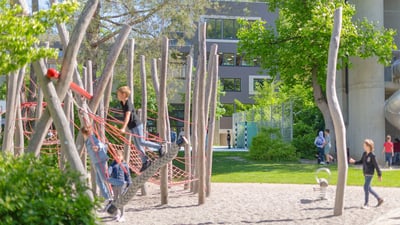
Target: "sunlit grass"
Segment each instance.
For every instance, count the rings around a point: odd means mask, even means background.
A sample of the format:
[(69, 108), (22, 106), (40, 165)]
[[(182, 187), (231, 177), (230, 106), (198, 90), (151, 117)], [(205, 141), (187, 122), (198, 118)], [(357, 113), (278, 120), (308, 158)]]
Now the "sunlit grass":
[[(316, 169), (324, 167), (316, 164), (286, 163), (272, 163), (264, 161), (257, 161), (251, 160), (248, 156), (248, 152), (213, 152), (213, 167), (212, 182), (250, 183), (277, 183), (300, 184), (316, 184)], [(380, 183), (375, 175), (372, 185), (375, 186), (396, 187), (400, 187), (400, 170), (383, 170), (383, 181)], [(349, 165), (348, 174), (347, 185), (363, 185), (364, 179), (362, 172), (359, 166)], [(327, 173), (323, 171), (319, 172), (318, 177), (329, 178), (329, 182), (332, 186), (336, 184), (338, 175), (336, 163), (331, 165), (323, 166), (327, 168), (332, 172), (330, 178)]]

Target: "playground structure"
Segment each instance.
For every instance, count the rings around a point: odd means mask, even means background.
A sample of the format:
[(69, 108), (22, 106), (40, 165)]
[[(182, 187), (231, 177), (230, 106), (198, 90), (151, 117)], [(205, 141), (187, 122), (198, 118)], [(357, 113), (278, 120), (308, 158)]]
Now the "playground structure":
[[(218, 59), (217, 52), (217, 46), (213, 45), (210, 54), (208, 69), (206, 64), (205, 25), (201, 24), (202, 29), (200, 44), (200, 57), (194, 82), (194, 90), (191, 91), (192, 63), (192, 56), (187, 57), (185, 124), (185, 136), (189, 138), (191, 133), (191, 150), (189, 145), (185, 144), (185, 160), (177, 159), (185, 168), (184, 170), (170, 163), (175, 157), (179, 149), (172, 146), (170, 142), (167, 105), (168, 48), (168, 38), (164, 37), (162, 44), (162, 55), (160, 64), (155, 58), (152, 62), (152, 74), (154, 87), (158, 98), (158, 123), (159, 137), (153, 136), (153, 140), (166, 143), (167, 154), (160, 159), (151, 150), (147, 152), (154, 162), (146, 171), (139, 173), (140, 161), (136, 150), (130, 140), (130, 135), (123, 135), (115, 125), (118, 121), (109, 117), (107, 112), (112, 84), (112, 70), (130, 31), (130, 26), (124, 26), (112, 49), (101, 77), (97, 81), (97, 85), (92, 87), (91, 61), (87, 62), (81, 77), (76, 67), (74, 57), (65, 56), (62, 66), (60, 73), (52, 69), (47, 69), (43, 60), (34, 64), (34, 70), (38, 78), (38, 93), (42, 93), (35, 102), (25, 102), (16, 104), (17, 118), (9, 115), (14, 113), (12, 100), (7, 102), (7, 114), (3, 147), (16, 154), (31, 152), (37, 155), (43, 154), (45, 148), (47, 153), (58, 153), (61, 169), (68, 162), (72, 168), (82, 173), (84, 180), (88, 169), (86, 166), (87, 158), (81, 134), (74, 134), (80, 127), (85, 125), (93, 127), (97, 137), (108, 145), (110, 155), (115, 158), (117, 151), (124, 151), (125, 159), (136, 176), (133, 180), (133, 184), (119, 200), (118, 205), (125, 204), (135, 195), (138, 188), (142, 186), (148, 180), (160, 184), (161, 192), (161, 204), (167, 204), (168, 198), (168, 186), (176, 184), (187, 184), (184, 188), (189, 188), (199, 194), (199, 204), (204, 204), (206, 193), (210, 194), (212, 147), (215, 119), (217, 72)], [(147, 115), (146, 75), (144, 64), (144, 57), (141, 57), (142, 105), (142, 120), (146, 125)], [(133, 71), (130, 70), (133, 65), (133, 51), (134, 41), (130, 40), (129, 45), (131, 50), (128, 56), (130, 64), (128, 73), (129, 85), (133, 91)], [(28, 148), (24, 149), (24, 138), (20, 138), (17, 144), (11, 148), (13, 141), (8, 138), (13, 136), (14, 131), (24, 135), (29, 140)], [(19, 100), (21, 86), (14, 87), (9, 81), (9, 89), (14, 90)], [(65, 88), (65, 100), (62, 94), (56, 93), (57, 88)], [(73, 122), (77, 112), (80, 120), (79, 126)], [(86, 32), (78, 30), (71, 39)], [(92, 189), (96, 191), (96, 186), (92, 178)], [(29, 117), (22, 117), (23, 114), (27, 114), (32, 109)], [(207, 128), (211, 138), (206, 139)], [(194, 108), (190, 117), (190, 104)], [(87, 7), (94, 7), (89, 0)], [(190, 96), (193, 91), (193, 106)], [(115, 142), (109, 141), (110, 136)], [(191, 120), (196, 122), (190, 125)], [(71, 139), (76, 135), (76, 140)]]
[(256, 109), (252, 109), (248, 111), (240, 112), (233, 114), (233, 144), (237, 148), (243, 148), (247, 149), (251, 145), (251, 141), (254, 136), (256, 136), (260, 129), (264, 127), (268, 127), (275, 128), (279, 129), (281, 134), (284, 141), (291, 141), (293, 138), (293, 117), (292, 102), (284, 103), (278, 105), (274, 105), (267, 108)]
[(314, 188), (314, 191), (318, 191), (319, 193), (318, 201), (319, 200), (327, 200), (327, 191), (329, 184), (329, 180), (331, 176), (331, 172), (328, 168), (322, 167), (316, 170), (315, 176), (317, 183), (319, 186), (318, 188)]

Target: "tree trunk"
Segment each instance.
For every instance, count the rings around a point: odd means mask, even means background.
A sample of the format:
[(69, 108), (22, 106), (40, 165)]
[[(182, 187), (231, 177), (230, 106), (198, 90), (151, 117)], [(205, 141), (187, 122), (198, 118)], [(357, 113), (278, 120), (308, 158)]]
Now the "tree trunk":
[(332, 146), (332, 150), (336, 148), (335, 142), (335, 132), (331, 115), (330, 113), (328, 104), (324, 94), (323, 93), (321, 85), (318, 83), (317, 76), (317, 68), (313, 68), (312, 73), (312, 82), (313, 88), (314, 100), (317, 106), (321, 112), (323, 116), (325, 127), (325, 128), (330, 129), (330, 133)]
[(343, 214), (344, 206), (344, 197), (347, 178), (347, 172), (348, 166), (347, 162), (346, 145), (346, 131), (343, 118), (338, 99), (336, 92), (336, 72), (337, 58), (340, 42), (340, 37), (342, 22), (342, 7), (336, 9), (334, 16), (334, 27), (332, 33), (329, 51), (328, 70), (327, 85), (327, 93), (330, 112), (334, 120), (333, 121), (336, 132), (337, 137), (338, 155), (338, 177), (334, 210), (334, 215), (339, 216)]

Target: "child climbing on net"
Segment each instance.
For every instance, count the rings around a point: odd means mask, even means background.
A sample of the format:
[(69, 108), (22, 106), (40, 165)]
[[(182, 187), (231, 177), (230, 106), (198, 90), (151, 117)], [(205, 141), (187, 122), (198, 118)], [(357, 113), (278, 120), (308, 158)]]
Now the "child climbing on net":
[[(108, 181), (111, 185), (113, 192), (114, 196), (114, 200), (116, 200), (125, 193), (130, 184), (132, 183), (130, 171), (128, 164), (124, 161), (123, 156), (123, 151), (118, 151), (117, 154), (117, 159), (114, 159), (109, 168), (109, 171), (110, 177)], [(119, 214), (117, 214), (116, 219), (118, 221), (124, 221), (123, 215), (124, 211), (124, 209), (122, 206), (119, 210)]]
[(105, 200), (105, 205), (112, 201), (111, 194), (107, 180), (108, 179), (107, 162), (109, 158), (107, 154), (107, 146), (96, 137), (93, 133), (92, 129), (87, 126), (81, 127), (81, 132), (83, 136), (86, 149), (89, 156), (92, 164), (95, 171), (96, 179), (96, 183), (100, 190), (101, 194)]

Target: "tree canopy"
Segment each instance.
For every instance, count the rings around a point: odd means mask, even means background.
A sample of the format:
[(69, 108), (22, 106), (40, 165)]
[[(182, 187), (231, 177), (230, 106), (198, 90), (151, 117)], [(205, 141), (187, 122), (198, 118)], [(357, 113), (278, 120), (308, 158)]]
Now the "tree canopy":
[(270, 75), (274, 76), (279, 75), (284, 82), (292, 85), (297, 84), (311, 85), (311, 74), (314, 69), (318, 75), (318, 83), (324, 86), (326, 77), (326, 68), (328, 56), (329, 43), (333, 26), (334, 9), (343, 6), (343, 26), (338, 57), (343, 66), (349, 63), (349, 56), (358, 56), (364, 58), (377, 56), (380, 63), (387, 65), (392, 61), (392, 50), (396, 49), (393, 38), (395, 31), (390, 29), (380, 28), (379, 22), (370, 22), (366, 20), (352, 20), (355, 13), (355, 7), (340, 0), (306, 0), (302, 1), (294, 0), (268, 0), (269, 6), (271, 11), (279, 10), (279, 17), (274, 26), (263, 21), (249, 22), (241, 19), (242, 28), (238, 31), (239, 43), (239, 50), (249, 55), (261, 57), (261, 64), (263, 68), (268, 69)]
[(55, 4), (48, 10), (42, 10), (30, 16), (21, 16), (23, 12), (22, 8), (18, 5), (10, 5), (6, 0), (0, 0), (0, 29), (2, 33), (0, 36), (0, 74), (4, 75), (21, 68), (28, 63), (46, 57), (56, 58), (57, 54), (56, 50), (38, 46), (40, 41), (39, 36), (46, 33), (53, 26), (58, 23), (67, 21), (69, 18), (78, 7), (78, 3), (74, 1), (64, 1), (63, 3)]

